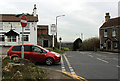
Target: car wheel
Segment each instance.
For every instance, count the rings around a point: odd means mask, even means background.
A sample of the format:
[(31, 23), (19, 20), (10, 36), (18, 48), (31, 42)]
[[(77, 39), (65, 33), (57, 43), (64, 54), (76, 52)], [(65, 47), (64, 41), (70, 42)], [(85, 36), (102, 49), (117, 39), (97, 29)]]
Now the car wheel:
[(51, 65), (55, 62), (54, 61), (52, 58), (47, 58), (45, 62), (46, 64), (50, 66)]

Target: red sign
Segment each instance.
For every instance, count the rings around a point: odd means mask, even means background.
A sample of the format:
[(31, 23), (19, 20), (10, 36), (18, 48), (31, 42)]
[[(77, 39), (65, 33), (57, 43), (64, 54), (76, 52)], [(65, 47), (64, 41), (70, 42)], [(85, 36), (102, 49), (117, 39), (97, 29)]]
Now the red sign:
[(20, 20), (22, 27), (26, 27), (27, 25), (27, 20), (26, 16), (22, 15)]

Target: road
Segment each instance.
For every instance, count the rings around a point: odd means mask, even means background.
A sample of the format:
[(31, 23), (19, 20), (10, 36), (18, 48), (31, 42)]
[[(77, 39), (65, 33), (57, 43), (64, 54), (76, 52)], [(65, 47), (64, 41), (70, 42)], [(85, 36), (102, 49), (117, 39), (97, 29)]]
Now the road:
[(109, 53), (110, 54), (94, 52), (89, 52), (73, 51), (69, 51), (67, 52), (63, 55), (62, 54), (61, 62), (60, 64), (56, 64), (52, 66), (42, 65), (40, 65), (40, 66), (48, 68), (57, 69), (55, 70), (60, 70), (72, 73), (84, 78), (88, 80), (93, 81), (93, 80), (95, 81), (99, 80), (104, 81), (119, 81), (117, 80), (119, 76), (117, 75), (120, 73), (118, 73), (120, 66), (119, 67), (118, 62), (120, 59), (118, 59), (118, 55), (117, 54)]

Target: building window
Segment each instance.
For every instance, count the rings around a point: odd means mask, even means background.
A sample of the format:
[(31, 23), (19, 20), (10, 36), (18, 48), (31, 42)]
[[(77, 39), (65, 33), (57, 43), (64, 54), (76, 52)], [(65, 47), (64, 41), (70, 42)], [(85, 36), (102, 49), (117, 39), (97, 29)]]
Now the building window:
[(105, 29), (104, 32), (104, 37), (107, 37), (107, 29)]
[(5, 41), (5, 39), (4, 35), (0, 35), (0, 41)]
[(27, 27), (26, 25), (25, 30), (29, 30), (30, 28), (30, 23), (27, 23)]
[(3, 29), (3, 24), (4, 23), (0, 22), (0, 29)]
[(104, 43), (104, 47), (106, 47), (106, 43)]
[(116, 43), (114, 43), (114, 48), (117, 48), (118, 46), (118, 44)]
[(16, 36), (9, 36), (7, 37), (8, 41), (9, 42), (16, 42)]
[(115, 31), (115, 29), (112, 29), (112, 37), (115, 37), (116, 36)]
[[(29, 41), (29, 35), (24, 35), (24, 41)], [(22, 42), (22, 38), (21, 36), (21, 40)]]

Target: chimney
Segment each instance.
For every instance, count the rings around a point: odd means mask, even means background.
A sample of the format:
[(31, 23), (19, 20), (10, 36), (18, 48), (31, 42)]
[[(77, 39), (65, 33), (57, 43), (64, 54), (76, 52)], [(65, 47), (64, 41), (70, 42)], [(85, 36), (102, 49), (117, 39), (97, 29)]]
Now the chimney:
[(105, 20), (106, 23), (110, 18), (109, 13), (106, 13)]
[(36, 4), (34, 4), (33, 15), (33, 16), (37, 16), (37, 13), (36, 15), (37, 11)]

